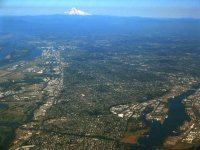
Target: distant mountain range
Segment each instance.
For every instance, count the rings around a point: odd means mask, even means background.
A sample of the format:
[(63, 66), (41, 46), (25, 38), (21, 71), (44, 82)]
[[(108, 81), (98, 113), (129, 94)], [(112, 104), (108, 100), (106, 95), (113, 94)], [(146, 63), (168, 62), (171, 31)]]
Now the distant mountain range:
[(111, 35), (112, 34), (128, 34), (128, 35), (132, 34), (136, 35), (137, 34), (158, 33), (160, 35), (165, 35), (166, 31), (169, 33), (177, 34), (181, 33), (188, 34), (188, 38), (191, 36), (199, 36), (200, 28), (200, 19), (158, 19), (152, 18), (130, 17), (121, 17), (105, 16), (87, 15), (83, 17), (83, 15), (77, 15), (80, 14), (84, 14), (76, 9), (70, 9), (72, 10), (63, 15), (24, 16), (0, 16), (0, 35), (6, 35), (11, 34), (18, 38), (22, 38), (22, 35), (26, 35), (32, 36), (30, 35), (39, 36), (45, 38), (54, 36), (59, 37), (67, 37), (80, 35), (85, 36), (92, 35), (90, 36), (105, 34)]

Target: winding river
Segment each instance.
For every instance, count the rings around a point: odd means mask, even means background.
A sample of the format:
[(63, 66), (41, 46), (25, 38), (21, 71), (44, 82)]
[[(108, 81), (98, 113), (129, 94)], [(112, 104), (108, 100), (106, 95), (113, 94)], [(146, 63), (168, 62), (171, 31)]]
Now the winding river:
[(184, 122), (190, 119), (185, 110), (185, 108), (182, 102), (185, 98), (195, 93), (198, 88), (200, 88), (200, 84), (193, 87), (189, 90), (174, 98), (169, 99), (168, 104), (169, 110), (168, 114), (168, 118), (166, 119), (165, 120), (163, 124), (159, 124), (161, 123), (157, 122), (158, 121), (150, 122), (145, 121), (148, 126), (150, 126), (151, 129), (150, 130), (147, 134), (148, 136), (143, 137), (138, 140), (139, 146), (133, 146), (132, 149), (137, 150), (135, 149), (142, 150), (153, 150), (159, 148), (164, 143), (165, 139), (169, 136), (171, 136), (177, 134), (173, 131), (177, 131), (180, 126), (183, 125)]

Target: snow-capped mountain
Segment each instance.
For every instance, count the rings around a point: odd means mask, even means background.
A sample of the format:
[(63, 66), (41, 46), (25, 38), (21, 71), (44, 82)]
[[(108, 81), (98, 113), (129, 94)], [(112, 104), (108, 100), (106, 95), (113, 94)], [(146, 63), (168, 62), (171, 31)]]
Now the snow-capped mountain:
[(75, 8), (72, 8), (72, 9), (66, 12), (64, 12), (65, 14), (70, 15), (76, 15), (85, 16), (90, 15), (90, 14)]

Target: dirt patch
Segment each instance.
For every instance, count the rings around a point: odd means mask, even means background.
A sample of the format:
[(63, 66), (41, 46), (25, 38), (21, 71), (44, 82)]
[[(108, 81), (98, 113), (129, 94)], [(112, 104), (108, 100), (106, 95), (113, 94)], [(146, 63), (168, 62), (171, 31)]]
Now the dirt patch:
[(0, 70), (0, 77), (2, 77), (10, 73), (10, 72), (2, 70)]
[(137, 142), (137, 137), (133, 135), (128, 135), (124, 137), (121, 141), (122, 143), (127, 144), (136, 144)]

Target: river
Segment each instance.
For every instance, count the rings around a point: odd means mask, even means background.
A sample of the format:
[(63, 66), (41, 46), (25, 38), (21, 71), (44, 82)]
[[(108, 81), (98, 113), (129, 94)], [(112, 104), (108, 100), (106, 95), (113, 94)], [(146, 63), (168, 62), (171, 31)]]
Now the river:
[(174, 98), (169, 99), (168, 104), (169, 111), (168, 114), (168, 118), (166, 119), (165, 120), (163, 124), (160, 123), (156, 121), (152, 122), (149, 122), (145, 121), (146, 125), (147, 125), (151, 128), (149, 132), (146, 134), (149, 136), (145, 136), (141, 138), (138, 140), (139, 146), (132, 146), (132, 149), (137, 150), (135, 149), (142, 150), (153, 150), (159, 148), (164, 142), (167, 137), (170, 136), (177, 134), (178, 133), (174, 133), (174, 131), (177, 131), (180, 126), (183, 125), (184, 122), (190, 119), (185, 110), (184, 104), (182, 102), (185, 98), (195, 93), (198, 88), (200, 88), (200, 84), (198, 85), (193, 87), (189, 90)]

